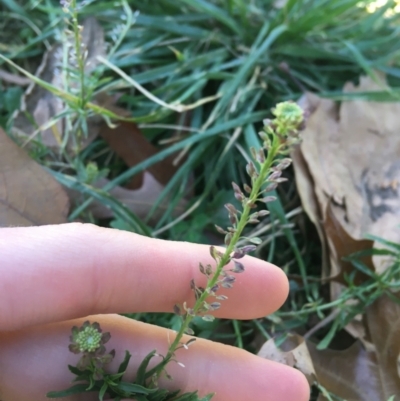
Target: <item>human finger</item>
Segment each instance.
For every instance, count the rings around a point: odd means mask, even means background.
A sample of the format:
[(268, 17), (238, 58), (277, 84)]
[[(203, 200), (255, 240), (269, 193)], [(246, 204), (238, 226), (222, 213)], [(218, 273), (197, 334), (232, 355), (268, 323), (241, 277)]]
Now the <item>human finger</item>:
[[(199, 390), (201, 397), (211, 392), (217, 393), (212, 401), (241, 401), (245, 400), (260, 401), (307, 401), (309, 396), (309, 388), (306, 380), (301, 373), (289, 367), (263, 359), (237, 348), (201, 339), (197, 339), (187, 350), (181, 349), (177, 351), (176, 358), (184, 367), (172, 362), (167, 367), (167, 371), (173, 377), (173, 381), (161, 379), (160, 386), (172, 389), (181, 389), (182, 392)], [(44, 401), (46, 392), (68, 388), (73, 377), (67, 369), (67, 364), (76, 365), (79, 356), (73, 354), (68, 351), (68, 338), (72, 326), (82, 324), (83, 320), (79, 320), (34, 327), (16, 332), (0, 334), (0, 370), (2, 374), (0, 378), (1, 397), (6, 401)], [(89, 320), (99, 322), (104, 331), (110, 331), (112, 336), (107, 345), (107, 350), (116, 349), (116, 358), (109, 366), (110, 372), (115, 372), (127, 349), (133, 356), (124, 380), (133, 380), (137, 368), (144, 356), (154, 349), (159, 353), (165, 355), (169, 342), (173, 340), (174, 333), (170, 330), (148, 325), (115, 315), (92, 316)], [(88, 400), (92, 398), (79, 396), (66, 399), (66, 401)]]
[[(199, 271), (199, 263), (213, 263), (208, 246), (153, 239), (118, 230), (101, 228), (91, 225), (73, 223), (62, 225), (22, 228), (0, 228), (0, 330), (13, 330), (32, 325), (71, 319), (99, 313), (154, 312), (172, 312), (174, 304), (194, 298), (189, 283), (194, 278), (198, 284), (204, 284), (205, 278)], [(246, 268), (245, 272), (237, 275), (237, 281), (232, 289), (219, 292), (229, 297), (215, 316), (238, 319), (249, 319), (264, 316), (280, 307), (288, 294), (288, 284), (285, 274), (277, 267), (258, 259), (247, 256), (241, 260)]]

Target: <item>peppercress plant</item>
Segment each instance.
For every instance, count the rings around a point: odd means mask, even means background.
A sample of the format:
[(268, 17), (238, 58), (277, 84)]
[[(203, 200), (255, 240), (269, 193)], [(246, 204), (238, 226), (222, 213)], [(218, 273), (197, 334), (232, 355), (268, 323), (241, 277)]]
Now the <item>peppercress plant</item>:
[[(176, 351), (182, 348), (188, 349), (195, 338), (183, 342), (183, 334), (194, 335), (190, 326), (194, 317), (199, 316), (208, 321), (214, 320), (213, 312), (221, 307), (221, 302), (227, 299), (226, 295), (218, 294), (221, 288), (228, 289), (232, 288), (236, 279), (235, 275), (245, 271), (245, 267), (241, 260), (246, 254), (256, 249), (255, 244), (261, 243), (259, 238), (242, 238), (243, 229), (249, 224), (259, 223), (259, 219), (269, 213), (265, 210), (256, 210), (259, 204), (264, 204), (276, 200), (269, 193), (277, 188), (280, 183), (286, 181), (281, 172), (290, 165), (291, 161), (287, 156), (291, 147), (299, 142), (299, 132), (304, 124), (303, 110), (295, 102), (284, 102), (278, 104), (272, 111), (273, 119), (264, 121), (264, 130), (260, 134), (264, 144), (261, 149), (251, 149), (253, 160), (247, 164), (247, 172), (250, 178), (249, 184), (244, 184), (242, 189), (237, 183), (232, 183), (235, 198), (241, 205), (241, 210), (231, 204), (225, 204), (231, 225), (225, 229), (216, 226), (217, 231), (225, 235), (225, 251), (220, 251), (211, 245), (210, 253), (215, 262), (215, 265), (199, 263), (199, 270), (205, 276), (207, 281), (204, 288), (199, 286), (191, 279), (190, 286), (194, 295), (194, 305), (190, 308), (187, 302), (174, 306), (174, 312), (181, 317), (181, 326), (164, 357), (154, 350), (150, 352), (141, 363), (137, 371), (135, 381), (131, 383), (122, 380), (131, 356), (127, 350), (124, 359), (116, 373), (107, 373), (105, 367), (115, 356), (115, 350), (107, 353), (104, 345), (110, 338), (110, 333), (103, 333), (98, 323), (91, 324), (87, 321), (80, 328), (72, 327), (70, 352), (83, 354), (75, 367), (69, 365), (69, 369), (76, 377), (74, 381), (79, 382), (67, 390), (47, 393), (48, 398), (57, 398), (88, 391), (96, 391), (100, 401), (105, 395), (113, 400), (132, 399), (139, 401), (206, 401), (212, 399), (213, 393), (199, 399), (198, 392), (180, 394), (180, 390), (170, 391), (159, 387), (158, 378), (162, 375), (172, 379), (167, 372), (167, 365), (172, 361), (177, 362)], [(154, 367), (149, 368), (149, 363), (154, 358), (162, 358)], [(236, 246), (241, 239), (253, 243), (240, 247)]]

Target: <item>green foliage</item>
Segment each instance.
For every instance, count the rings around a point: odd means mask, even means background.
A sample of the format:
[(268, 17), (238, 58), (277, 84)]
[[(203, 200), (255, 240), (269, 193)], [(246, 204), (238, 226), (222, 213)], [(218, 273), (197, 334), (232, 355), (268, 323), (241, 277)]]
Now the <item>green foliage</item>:
[(209, 401), (213, 395), (211, 394), (199, 399), (197, 392), (192, 392), (181, 394), (179, 390), (173, 391), (157, 388), (152, 388), (146, 385), (146, 372), (149, 362), (155, 355), (155, 351), (150, 352), (143, 360), (137, 371), (135, 382), (133, 383), (122, 381), (122, 378), (125, 373), (131, 357), (130, 353), (126, 351), (124, 359), (120, 365), (116, 374), (104, 374), (101, 379), (96, 379), (90, 369), (81, 370), (73, 366), (69, 365), (70, 372), (76, 376), (74, 382), (85, 382), (71, 386), (69, 389), (61, 391), (54, 391), (47, 393), (47, 398), (61, 398), (90, 391), (98, 394), (100, 401), (102, 401), (104, 396), (106, 395), (114, 400), (119, 401), (124, 398), (133, 399), (140, 401)]

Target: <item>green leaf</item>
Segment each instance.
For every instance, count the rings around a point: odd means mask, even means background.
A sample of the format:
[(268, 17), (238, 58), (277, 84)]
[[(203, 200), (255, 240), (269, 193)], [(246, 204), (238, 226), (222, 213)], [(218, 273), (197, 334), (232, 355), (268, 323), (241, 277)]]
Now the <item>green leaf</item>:
[(146, 375), (146, 371), (149, 363), (151, 359), (155, 356), (157, 350), (153, 350), (145, 357), (138, 368), (135, 382), (140, 385), (145, 385), (145, 381), (148, 376)]
[(107, 382), (104, 382), (99, 392), (99, 400), (102, 401), (103, 401), (103, 398), (107, 390), (108, 386)]
[(147, 395), (157, 391), (157, 389), (150, 389), (137, 384), (124, 382), (122, 382), (118, 384), (117, 388), (122, 391), (126, 393), (131, 393), (132, 395), (141, 394)]
[(49, 398), (60, 398), (69, 396), (81, 393), (83, 393), (87, 392), (87, 384), (78, 384), (73, 386), (68, 389), (60, 391), (55, 391), (49, 392), (45, 395)]
[(130, 351), (125, 351), (125, 355), (124, 359), (120, 365), (118, 369), (118, 373), (124, 373), (126, 370), (130, 360), (131, 356), (132, 355), (128, 352)]
[(73, 365), (68, 365), (68, 369), (74, 374), (78, 376), (80, 376), (85, 372), (81, 370), (76, 367), (72, 366)]
[(215, 393), (211, 393), (207, 395), (198, 401), (207, 401), (211, 400), (214, 395), (215, 395)]

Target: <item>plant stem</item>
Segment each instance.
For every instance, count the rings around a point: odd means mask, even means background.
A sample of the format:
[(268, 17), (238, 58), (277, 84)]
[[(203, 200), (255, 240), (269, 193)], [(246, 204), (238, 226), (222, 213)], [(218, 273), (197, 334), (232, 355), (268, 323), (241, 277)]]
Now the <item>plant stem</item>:
[[(85, 89), (85, 54), (84, 54), (86, 50), (81, 48), (82, 39), (81, 32), (81, 28), (78, 21), (77, 1), (73, 0), (71, 5), (71, 9), (72, 23), (74, 35), (74, 42), (77, 64), (80, 83), (80, 101), (79, 108), (83, 110), (86, 104)], [(82, 55), (82, 49), (84, 53)]]
[(154, 368), (148, 371), (147, 376), (149, 377), (155, 374), (159, 376), (164, 368), (169, 362), (174, 355), (176, 350), (180, 344), (182, 338), (194, 317), (198, 313), (209, 294), (208, 290), (216, 285), (223, 269), (230, 260), (230, 256), (234, 250), (248, 221), (250, 213), (252, 209), (251, 205), (255, 204), (260, 195), (261, 188), (266, 182), (267, 177), (273, 163), (281, 148), (278, 137), (273, 135), (271, 146), (268, 152), (267, 158), (262, 165), (259, 175), (252, 183), (252, 189), (249, 196), (243, 203), (243, 211), (237, 225), (236, 230), (229, 244), (225, 249), (225, 251), (220, 259), (212, 278), (208, 280), (206, 288), (196, 302), (193, 308), (193, 314), (187, 314), (174, 340), (170, 346), (166, 355), (162, 362)]

